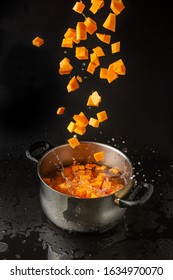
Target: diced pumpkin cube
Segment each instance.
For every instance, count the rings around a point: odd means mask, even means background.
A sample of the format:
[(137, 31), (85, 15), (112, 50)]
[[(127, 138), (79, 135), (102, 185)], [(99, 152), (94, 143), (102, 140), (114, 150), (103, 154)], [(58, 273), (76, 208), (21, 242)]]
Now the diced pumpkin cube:
[(114, 53), (120, 52), (120, 41), (116, 42), (111, 44), (111, 52)]
[(108, 181), (105, 180), (102, 185), (102, 188), (105, 189), (110, 189), (111, 187), (111, 183), (112, 182)]
[(83, 112), (79, 112), (81, 113), (77, 115), (76, 113), (73, 117), (73, 118), (76, 122), (77, 123), (82, 126), (87, 126), (89, 121), (88, 120), (84, 113)]
[(99, 95), (97, 91), (94, 91), (89, 97), (87, 102), (87, 106), (94, 106), (98, 107), (98, 106), (101, 101), (101, 96)]
[(96, 65), (91, 61), (90, 61), (87, 68), (87, 72), (92, 73), (90, 74), (94, 74), (96, 67)]
[(108, 117), (106, 111), (105, 110), (97, 113), (97, 119), (100, 121), (98, 122), (102, 122), (108, 119)]
[(100, 152), (93, 153), (95, 154), (93, 155), (95, 160), (98, 162), (104, 160), (104, 151), (100, 151)]
[(78, 81), (77, 80), (75, 76), (73, 76), (70, 80), (67, 86), (67, 91), (70, 92), (77, 90), (79, 87)]
[(66, 48), (73, 48), (73, 37), (69, 37), (67, 38), (63, 38), (62, 42), (61, 47)]
[(57, 185), (59, 186), (58, 187), (61, 189), (66, 189), (66, 184), (65, 183), (61, 183)]
[(92, 103), (91, 95), (88, 97), (87, 106), (95, 106), (93, 102)]
[(111, 66), (113, 70), (116, 71), (116, 69), (120, 67), (120, 66), (124, 64), (122, 60), (123, 59), (118, 59), (118, 60), (114, 62), (109, 65), (109, 69)]
[(100, 46), (98, 46), (92, 49), (94, 53), (97, 53), (95, 54), (99, 57), (105, 56), (105, 54), (103, 50)]
[(101, 1), (98, 0), (96, 1), (94, 1), (89, 10), (94, 14), (96, 14), (101, 7), (103, 7), (104, 3), (104, 1), (99, 0)]
[(99, 127), (99, 121), (96, 119), (91, 117), (89, 120), (89, 125), (94, 127), (97, 128)]
[(88, 58), (88, 49), (86, 47), (82, 46), (78, 47), (76, 47), (76, 51), (75, 54), (76, 58), (78, 58), (80, 60), (87, 60)]
[(123, 0), (111, 0), (110, 9), (111, 7), (111, 9), (115, 14), (116, 15), (120, 14), (121, 12), (125, 7), (122, 1)]
[(112, 67), (112, 68), (117, 74), (121, 75), (125, 75), (126, 71), (126, 68), (123, 61), (121, 60), (123, 59), (120, 59), (116, 61), (111, 64), (110, 63), (110, 67)]
[(78, 137), (73, 137), (69, 139), (68, 138), (68, 142), (71, 147), (74, 148), (80, 145), (80, 143), (77, 138)]
[(64, 68), (64, 64), (65, 65), (70, 63), (70, 59), (66, 57), (65, 57), (60, 61), (59, 66), (60, 64), (60, 68)]
[(99, 95), (97, 91), (94, 91), (91, 95), (92, 102), (96, 105), (94, 106), (98, 106), (101, 101), (101, 96)]
[(77, 1), (73, 7), (72, 9), (76, 12), (81, 14), (85, 8), (85, 4), (84, 3), (80, 1), (80, 2)]
[(116, 26), (116, 17), (114, 13), (109, 13), (109, 14), (104, 23), (103, 22), (103, 27), (114, 32), (115, 32)]
[(77, 124), (79, 123), (76, 123), (76, 128), (75, 126), (74, 132), (80, 135), (82, 135), (86, 132), (86, 128), (83, 124), (83, 126)]
[(73, 67), (70, 63), (70, 59), (69, 59), (66, 57), (60, 61), (59, 65), (60, 67), (59, 72), (60, 74), (64, 74), (68, 73), (68, 74), (72, 71)]
[(41, 38), (37, 36), (38, 37), (36, 37), (32, 40), (32, 44), (37, 47), (39, 47), (44, 44), (44, 39)]
[(97, 68), (100, 64), (100, 62), (98, 56), (97, 57), (96, 52), (95, 54), (94, 52), (90, 54), (90, 61), (92, 61), (95, 65)]
[(115, 72), (119, 75), (125, 75), (126, 73), (126, 68), (124, 64), (121, 65), (117, 68), (116, 68)]
[(88, 126), (88, 119), (84, 113), (82, 111), (81, 113), (80, 111), (79, 116), (82, 117), (83, 124), (86, 126), (87, 124)]
[(101, 41), (107, 44), (110, 44), (111, 36), (107, 34), (96, 33), (96, 35), (99, 39)]
[(89, 17), (87, 17), (84, 22), (84, 23), (86, 27), (86, 31), (91, 35), (97, 30), (97, 24), (94, 20)]
[(76, 28), (76, 39), (79, 40), (86, 40), (87, 38), (87, 34), (86, 25), (82, 22), (78, 22)]
[(85, 170), (85, 169), (84, 165), (79, 165), (79, 170)]
[(86, 192), (85, 188), (79, 187), (81, 188), (77, 188), (76, 191), (75, 195), (76, 194), (75, 196), (80, 197), (84, 197)]
[(118, 78), (118, 76), (116, 72), (111, 68), (113, 67), (109, 67), (108, 69), (107, 78), (108, 82), (110, 83), (116, 79)]
[(103, 79), (107, 79), (108, 71), (108, 69), (106, 68), (100, 68), (100, 78)]
[(91, 198), (97, 198), (97, 196), (92, 192), (91, 194)]
[(103, 170), (107, 169), (107, 166), (103, 165), (99, 166), (100, 165), (96, 166), (95, 170), (101, 171), (105, 171)]
[(75, 123), (71, 121), (67, 127), (67, 130), (71, 133), (73, 133), (75, 128), (76, 128), (76, 124)]
[(120, 173), (119, 169), (115, 168), (110, 168), (109, 171), (110, 172), (116, 175), (120, 174)]
[(98, 179), (97, 180), (91, 183), (92, 187), (99, 189), (101, 188), (103, 181)]
[(76, 30), (73, 28), (68, 28), (64, 35), (65, 38), (69, 38), (69, 37), (73, 38), (73, 40), (77, 45), (80, 41), (81, 40), (77, 40), (76, 37)]
[(57, 110), (57, 115), (61, 115), (64, 114), (65, 108), (66, 107), (59, 107)]
[(79, 165), (73, 165), (72, 167), (72, 171), (75, 172), (77, 172), (79, 169)]

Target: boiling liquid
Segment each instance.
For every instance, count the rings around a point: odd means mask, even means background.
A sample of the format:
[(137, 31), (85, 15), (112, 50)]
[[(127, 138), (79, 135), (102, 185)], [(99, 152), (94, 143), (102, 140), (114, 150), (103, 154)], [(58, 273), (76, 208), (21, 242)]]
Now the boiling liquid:
[(106, 196), (116, 192), (124, 187), (125, 183), (123, 178), (123, 174), (119, 170), (115, 168), (110, 168), (106, 166), (102, 166), (95, 164), (87, 163), (89, 164), (79, 164), (75, 163), (68, 166), (59, 165), (57, 170), (52, 172), (45, 178), (43, 178), (44, 182), (57, 191), (68, 195), (83, 198), (94, 198)]

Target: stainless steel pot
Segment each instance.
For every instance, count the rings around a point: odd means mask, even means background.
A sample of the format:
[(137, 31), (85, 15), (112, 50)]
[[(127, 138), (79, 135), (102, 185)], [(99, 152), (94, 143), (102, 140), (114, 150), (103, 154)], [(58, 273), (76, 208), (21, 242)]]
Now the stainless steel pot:
[[(128, 207), (144, 204), (151, 197), (154, 188), (152, 184), (143, 183), (136, 185), (134, 184), (133, 175), (133, 169), (130, 160), (119, 150), (111, 146), (95, 142), (82, 141), (80, 145), (73, 149), (67, 144), (61, 145), (53, 148), (51, 144), (47, 142), (38, 142), (30, 146), (30, 148), (25, 152), (28, 158), (38, 163), (37, 168), (38, 175), (41, 183), (40, 188), (40, 200), (42, 208), (46, 216), (56, 225), (61, 228), (69, 231), (86, 232), (104, 232), (114, 227), (123, 217)], [(99, 163), (112, 167), (117, 167), (123, 172), (124, 176), (125, 184), (124, 188), (114, 194), (105, 197), (90, 199), (85, 199), (68, 196), (53, 189), (46, 184), (43, 180), (43, 178), (48, 176), (53, 171), (62, 164), (65, 166), (71, 164), (74, 159), (78, 162), (86, 163), (90, 162), (94, 163), (95, 161), (93, 154), (100, 151), (104, 151), (105, 155), (104, 160)], [(133, 200), (142, 188), (146, 191), (140, 198)]]

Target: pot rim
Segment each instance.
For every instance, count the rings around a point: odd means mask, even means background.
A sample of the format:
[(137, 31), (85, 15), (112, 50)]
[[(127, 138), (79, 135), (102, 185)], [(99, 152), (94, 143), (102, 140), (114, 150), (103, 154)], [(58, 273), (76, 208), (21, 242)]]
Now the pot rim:
[(125, 188), (128, 187), (129, 184), (132, 184), (134, 174), (133, 173), (133, 167), (131, 162), (129, 158), (120, 150), (110, 145), (99, 142), (89, 141), (80, 141), (81, 144), (94, 144), (111, 149), (118, 152), (123, 158), (127, 160), (130, 166), (131, 170), (131, 174), (128, 182), (123, 188), (116, 192), (112, 194), (106, 196), (94, 198), (82, 198), (69, 195), (63, 193), (53, 189), (49, 185), (44, 182), (42, 177), (40, 174), (40, 167), (42, 162), (47, 155), (52, 152), (58, 148), (69, 146), (69, 144), (68, 143), (59, 145), (55, 147), (52, 148), (43, 155), (38, 162), (37, 167), (37, 173), (39, 178), (45, 187), (46, 187), (57, 194), (59, 194), (66, 197), (75, 199), (80, 200), (87, 200), (85, 201), (92, 200), (105, 199), (109, 197), (114, 197), (112, 198), (119, 197), (119, 196)]

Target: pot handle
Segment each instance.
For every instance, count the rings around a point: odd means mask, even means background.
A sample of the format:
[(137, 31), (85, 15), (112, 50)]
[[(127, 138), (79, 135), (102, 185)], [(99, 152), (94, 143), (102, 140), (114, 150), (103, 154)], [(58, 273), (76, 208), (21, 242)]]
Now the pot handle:
[(29, 159), (35, 162), (38, 162), (40, 158), (41, 158), (44, 153), (48, 151), (54, 147), (50, 142), (42, 141), (38, 141), (40, 142), (36, 142), (32, 144), (31, 145), (25, 152), (26, 155), (28, 159)]
[[(141, 205), (145, 203), (149, 200), (152, 195), (154, 190), (154, 186), (152, 184), (146, 183), (141, 182), (133, 191), (129, 197), (129, 200), (124, 200), (119, 198), (115, 198), (113, 202), (121, 208), (126, 208), (134, 206)], [(142, 196), (137, 199), (133, 201), (132, 199), (136, 197), (137, 194), (144, 189), (145, 193)]]

